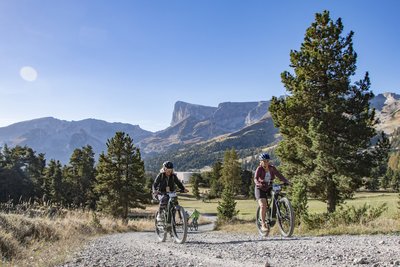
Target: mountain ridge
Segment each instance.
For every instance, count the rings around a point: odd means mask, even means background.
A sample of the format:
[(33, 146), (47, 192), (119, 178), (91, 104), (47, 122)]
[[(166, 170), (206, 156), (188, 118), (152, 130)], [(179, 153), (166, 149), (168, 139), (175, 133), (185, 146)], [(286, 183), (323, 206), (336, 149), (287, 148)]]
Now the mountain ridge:
[[(224, 102), (215, 107), (206, 106), (177, 101), (175, 105), (170, 126), (160, 131), (152, 132), (141, 129), (139, 125), (116, 122), (108, 122), (97, 119), (85, 119), (78, 121), (69, 121), (57, 119), (53, 117), (46, 117), (15, 123), (5, 127), (0, 127), (0, 146), (6, 144), (10, 146), (21, 145), (27, 145), (39, 153), (45, 153), (47, 159), (54, 158), (67, 163), (74, 149), (90, 144), (97, 156), (106, 149), (106, 143), (108, 139), (114, 136), (116, 131), (123, 131), (130, 135), (134, 142), (140, 149), (144, 158), (150, 158), (161, 154), (188, 149), (199, 149), (198, 144), (211, 144), (213, 151), (223, 150), (231, 146), (240, 149), (254, 148), (258, 146), (265, 146), (278, 140), (278, 131), (273, 125), (272, 119), (268, 109), (271, 101), (235, 102)], [(388, 133), (400, 126), (400, 95), (393, 93), (378, 94), (371, 102), (371, 107), (375, 108), (378, 121), (377, 130), (382, 130)]]

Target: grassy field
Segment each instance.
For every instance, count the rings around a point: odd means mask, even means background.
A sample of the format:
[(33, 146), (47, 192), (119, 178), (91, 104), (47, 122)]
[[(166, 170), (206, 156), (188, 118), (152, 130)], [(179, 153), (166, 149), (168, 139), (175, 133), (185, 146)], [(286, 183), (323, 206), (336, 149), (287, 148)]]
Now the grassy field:
[[(386, 202), (388, 209), (382, 216), (388, 218), (392, 218), (397, 215), (399, 211), (397, 207), (398, 197), (398, 193), (383, 193), (379, 192), (375, 193), (367, 192), (360, 192), (355, 194), (354, 198), (346, 201), (344, 206), (351, 206), (360, 207), (366, 203), (373, 207), (377, 207)], [(201, 200), (197, 200), (191, 195), (190, 194), (179, 197), (179, 203), (189, 211), (196, 209), (202, 213), (212, 213), (216, 214), (219, 199), (215, 199), (205, 202)], [(255, 218), (255, 212), (257, 208), (257, 202), (253, 199), (246, 199), (244, 200), (236, 200), (237, 204), (236, 207), (239, 212), (238, 219), (251, 220)], [(314, 199), (310, 199), (308, 204), (310, 213), (321, 213), (326, 212), (326, 203)]]
[[(398, 193), (376, 192), (357, 192), (353, 199), (349, 199), (344, 203), (344, 207), (361, 207), (365, 204), (369, 205), (375, 209), (386, 202), (387, 210), (378, 218), (365, 224), (359, 224), (332, 226), (325, 227), (322, 229), (315, 229), (311, 230), (302, 225), (295, 227), (295, 235), (326, 235), (349, 234), (375, 234), (400, 233), (400, 211), (398, 208)], [(233, 222), (228, 224), (224, 223), (218, 226), (218, 230), (228, 232), (257, 233), (254, 223), (255, 216), (255, 212), (257, 208), (257, 202), (253, 199), (236, 199), (236, 209), (239, 210), (238, 219)], [(186, 208), (189, 212), (196, 209), (202, 213), (215, 214), (216, 216), (219, 198), (210, 201), (204, 202), (201, 200), (196, 200), (191, 194), (180, 196), (179, 201), (182, 206)], [(314, 214), (320, 214), (326, 212), (326, 203), (314, 199), (310, 199), (308, 204), (309, 208), (309, 213)], [(279, 228), (274, 226), (271, 230), (271, 235), (279, 235)]]

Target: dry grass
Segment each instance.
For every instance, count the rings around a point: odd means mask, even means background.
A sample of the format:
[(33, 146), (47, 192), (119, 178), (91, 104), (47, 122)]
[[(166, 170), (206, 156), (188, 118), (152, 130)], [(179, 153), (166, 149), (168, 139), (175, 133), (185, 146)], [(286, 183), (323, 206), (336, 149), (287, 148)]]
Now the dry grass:
[(2, 259), (0, 266), (4, 265), (15, 266), (52, 266), (64, 262), (66, 257), (83, 246), (88, 240), (99, 235), (119, 232), (136, 231), (141, 231), (153, 229), (153, 219), (129, 220), (128, 224), (124, 224), (121, 220), (117, 220), (107, 216), (96, 213), (77, 211), (65, 211), (62, 216), (57, 216), (52, 218), (42, 217), (30, 218), (24, 215), (18, 214), (10, 214), (0, 213), (0, 259)]

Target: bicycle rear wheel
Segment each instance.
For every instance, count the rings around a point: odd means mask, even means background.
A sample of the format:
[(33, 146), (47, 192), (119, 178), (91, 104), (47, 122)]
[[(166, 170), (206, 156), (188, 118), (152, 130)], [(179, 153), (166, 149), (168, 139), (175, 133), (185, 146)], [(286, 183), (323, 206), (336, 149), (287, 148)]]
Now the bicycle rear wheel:
[(279, 228), (282, 235), (283, 236), (288, 237), (292, 236), (294, 229), (294, 214), (293, 209), (289, 200), (285, 197), (284, 197), (278, 200), (278, 209), (277, 213), (278, 221)]
[(172, 213), (172, 231), (174, 236), (175, 242), (181, 244), (185, 242), (186, 241), (188, 228), (186, 214), (184, 208), (182, 207), (177, 206), (176, 209), (171, 211)]
[(165, 215), (165, 211), (162, 212), (161, 217), (164, 220), (160, 221), (157, 221), (157, 217), (159, 212), (158, 210), (155, 215), (155, 230), (159, 241), (161, 242), (165, 242), (167, 235), (165, 220), (164, 221)]

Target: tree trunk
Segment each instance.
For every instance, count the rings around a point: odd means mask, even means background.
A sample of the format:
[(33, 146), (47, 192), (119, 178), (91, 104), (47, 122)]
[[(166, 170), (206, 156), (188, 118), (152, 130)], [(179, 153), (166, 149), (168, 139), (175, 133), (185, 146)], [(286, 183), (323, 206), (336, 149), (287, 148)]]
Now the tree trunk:
[(335, 211), (338, 199), (338, 194), (336, 186), (332, 178), (329, 178), (327, 182), (327, 209), (328, 213), (332, 213)]
[(128, 215), (128, 204), (124, 204), (123, 218), (122, 219), (124, 224), (127, 225), (128, 223), (128, 217), (127, 219)]

